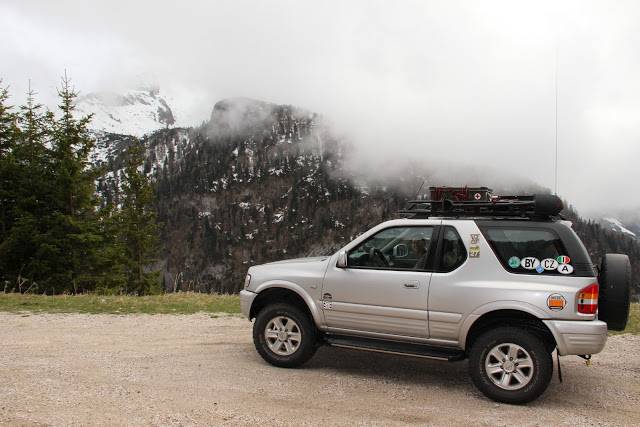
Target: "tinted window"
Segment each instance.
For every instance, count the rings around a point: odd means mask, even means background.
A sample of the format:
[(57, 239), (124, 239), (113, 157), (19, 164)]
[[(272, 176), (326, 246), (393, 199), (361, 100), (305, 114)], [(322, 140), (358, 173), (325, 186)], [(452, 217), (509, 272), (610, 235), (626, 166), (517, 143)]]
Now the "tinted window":
[(363, 268), (385, 268), (397, 270), (425, 270), (430, 250), (433, 227), (392, 227), (379, 232), (348, 253), (348, 266)]
[(440, 261), (440, 272), (449, 272), (454, 270), (464, 263), (467, 257), (467, 253), (464, 244), (456, 230), (452, 227), (445, 227), (442, 242), (443, 247), (441, 260)]
[(557, 269), (560, 264), (564, 264), (565, 260), (570, 261), (560, 239), (554, 231), (543, 229), (521, 228), (489, 228), (485, 230), (486, 237), (496, 254), (507, 270), (518, 273), (541, 274), (560, 274)]

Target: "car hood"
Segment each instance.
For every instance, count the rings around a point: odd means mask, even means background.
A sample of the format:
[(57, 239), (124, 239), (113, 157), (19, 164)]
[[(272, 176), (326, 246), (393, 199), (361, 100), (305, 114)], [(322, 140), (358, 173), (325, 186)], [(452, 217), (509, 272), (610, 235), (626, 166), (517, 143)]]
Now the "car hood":
[(296, 264), (315, 263), (327, 260), (330, 256), (322, 256), (318, 257), (307, 257), (290, 259), (278, 261), (262, 264), (264, 266), (268, 266), (282, 264)]
[(302, 287), (321, 284), (330, 256), (319, 257), (299, 258), (279, 261), (253, 266), (247, 271), (251, 276), (251, 281), (248, 289), (253, 291), (266, 282), (283, 282), (294, 283)]

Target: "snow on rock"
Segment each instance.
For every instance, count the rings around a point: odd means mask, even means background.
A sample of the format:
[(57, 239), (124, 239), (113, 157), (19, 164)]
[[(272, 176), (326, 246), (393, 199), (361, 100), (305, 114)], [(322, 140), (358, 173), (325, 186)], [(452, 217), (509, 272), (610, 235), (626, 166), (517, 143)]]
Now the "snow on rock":
[(611, 217), (602, 218), (602, 224), (614, 231), (622, 233), (634, 238), (638, 238), (636, 234), (624, 226), (622, 222), (619, 219)]
[(90, 93), (78, 98), (76, 109), (78, 116), (93, 114), (89, 128), (95, 131), (103, 131), (112, 133), (139, 137), (160, 129), (173, 126), (176, 121), (173, 111), (157, 87), (129, 90), (122, 94), (107, 92)]

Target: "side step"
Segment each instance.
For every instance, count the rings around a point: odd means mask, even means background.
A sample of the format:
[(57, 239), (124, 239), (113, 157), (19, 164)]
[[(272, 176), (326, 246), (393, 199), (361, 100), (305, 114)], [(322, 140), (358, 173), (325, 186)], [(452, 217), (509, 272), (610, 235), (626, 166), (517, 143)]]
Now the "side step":
[(358, 337), (338, 335), (326, 335), (325, 340), (327, 344), (336, 347), (354, 349), (377, 352), (417, 357), (451, 361), (456, 361), (464, 359), (464, 351), (454, 348), (438, 347), (421, 344), (410, 343)]

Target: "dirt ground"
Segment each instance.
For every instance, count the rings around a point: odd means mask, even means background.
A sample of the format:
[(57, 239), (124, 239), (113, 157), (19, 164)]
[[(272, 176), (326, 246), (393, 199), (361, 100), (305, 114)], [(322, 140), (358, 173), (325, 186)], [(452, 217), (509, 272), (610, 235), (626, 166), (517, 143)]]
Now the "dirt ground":
[(640, 336), (616, 336), (609, 339), (605, 352), (595, 356), (591, 368), (577, 357), (562, 358), (563, 384), (555, 377), (546, 393), (536, 402), (520, 407), (494, 403), (474, 389), (466, 372), (466, 362), (450, 363), (324, 347), (303, 369), (291, 370), (276, 368), (264, 363), (253, 348), (250, 322), (238, 317), (212, 317), (208, 315), (96, 315), (56, 314), (34, 315), (0, 314), (0, 424), (12, 425), (407, 425), (640, 425)]

